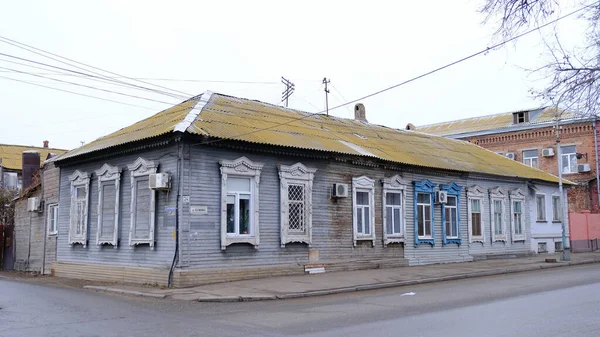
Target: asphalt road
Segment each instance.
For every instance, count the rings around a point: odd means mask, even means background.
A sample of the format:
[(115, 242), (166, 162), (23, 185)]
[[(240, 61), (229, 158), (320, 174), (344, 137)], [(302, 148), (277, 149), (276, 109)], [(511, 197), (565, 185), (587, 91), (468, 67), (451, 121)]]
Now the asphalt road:
[(91, 291), (0, 279), (0, 336), (202, 336), (345, 336), (462, 336), (544, 336), (600, 336), (600, 267), (596, 265), (582, 266), (405, 287), (293, 300), (218, 304), (161, 300), (96, 293)]

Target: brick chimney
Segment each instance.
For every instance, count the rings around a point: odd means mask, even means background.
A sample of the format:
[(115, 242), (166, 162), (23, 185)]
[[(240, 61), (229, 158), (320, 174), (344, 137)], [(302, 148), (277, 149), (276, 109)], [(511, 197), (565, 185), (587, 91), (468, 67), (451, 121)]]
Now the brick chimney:
[(44, 140), (43, 142), (43, 146), (44, 148), (48, 148), (49, 146), (49, 142), (48, 140)]
[(22, 188), (23, 190), (29, 187), (33, 183), (33, 179), (34, 175), (40, 168), (40, 154), (36, 151), (31, 150), (27, 151), (24, 151), (22, 155)]
[(354, 110), (355, 114), (355, 118), (353, 119), (357, 120), (367, 122), (366, 115), (365, 106), (361, 103), (357, 103), (355, 106)]

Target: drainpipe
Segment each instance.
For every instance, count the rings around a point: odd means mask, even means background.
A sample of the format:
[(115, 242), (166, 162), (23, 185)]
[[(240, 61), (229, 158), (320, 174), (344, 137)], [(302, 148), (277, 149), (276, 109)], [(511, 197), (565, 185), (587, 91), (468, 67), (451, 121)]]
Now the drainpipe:
[(40, 236), (43, 238), (42, 266), (41, 267), (41, 275), (44, 275), (45, 273), (46, 246), (48, 237), (47, 232), (48, 219), (48, 215), (46, 211), (45, 197), (44, 192), (44, 171), (40, 170), (40, 176), (41, 192), (40, 199), (41, 197), (42, 212), (43, 218), (42, 220), (44, 224), (43, 227), (43, 231)]
[(179, 258), (179, 222), (180, 202), (180, 198), (182, 193), (183, 179), (183, 145), (180, 138), (177, 142), (177, 150), (178, 154), (177, 165), (177, 177), (172, 180), (179, 179), (177, 189), (176, 199), (175, 222), (175, 249), (173, 258), (168, 277), (168, 287), (172, 288), (173, 277), (175, 266), (177, 265)]
[(597, 205), (595, 205), (600, 207), (600, 179), (599, 174), (600, 176), (599, 168), (598, 147), (597, 125), (597, 117), (595, 117), (593, 123), (594, 136), (595, 154), (596, 175), (597, 195), (598, 199), (597, 200)]

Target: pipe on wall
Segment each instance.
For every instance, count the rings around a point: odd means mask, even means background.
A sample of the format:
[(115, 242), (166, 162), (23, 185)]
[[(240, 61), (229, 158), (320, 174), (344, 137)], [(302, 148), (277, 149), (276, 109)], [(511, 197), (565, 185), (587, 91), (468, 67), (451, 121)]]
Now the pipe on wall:
[(595, 117), (593, 123), (594, 136), (595, 154), (596, 175), (597, 195), (597, 202), (598, 204), (596, 206), (600, 207), (600, 183), (599, 174), (600, 176), (599, 168), (598, 147), (597, 123), (597, 117)]

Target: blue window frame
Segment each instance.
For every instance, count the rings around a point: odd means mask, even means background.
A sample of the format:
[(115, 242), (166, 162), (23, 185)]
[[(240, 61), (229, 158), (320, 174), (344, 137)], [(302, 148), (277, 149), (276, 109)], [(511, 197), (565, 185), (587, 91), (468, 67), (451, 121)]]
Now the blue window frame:
[(440, 185), (440, 191), (446, 191), (448, 195), (447, 203), (442, 205), (441, 213), (442, 221), (442, 237), (443, 245), (447, 245), (451, 243), (461, 244), (460, 217), (460, 193), (463, 188), (453, 183), (449, 185)]
[(414, 232), (415, 248), (420, 244), (425, 243), (435, 246), (434, 213), (434, 189), (436, 185), (427, 179), (420, 181), (414, 181)]

